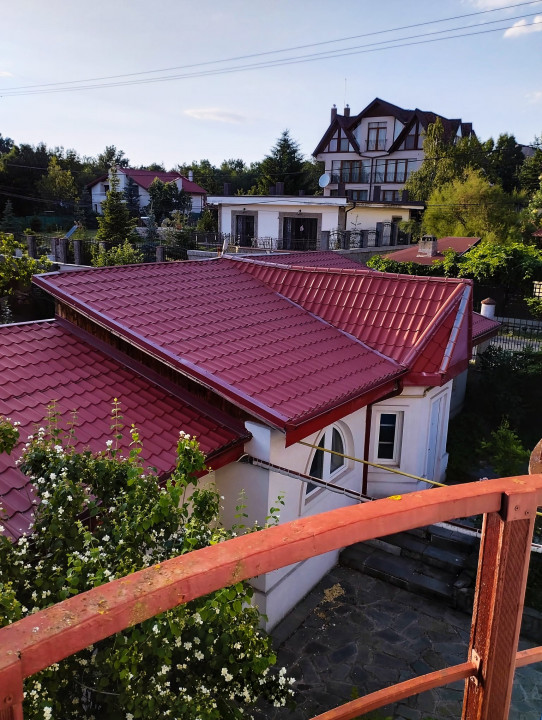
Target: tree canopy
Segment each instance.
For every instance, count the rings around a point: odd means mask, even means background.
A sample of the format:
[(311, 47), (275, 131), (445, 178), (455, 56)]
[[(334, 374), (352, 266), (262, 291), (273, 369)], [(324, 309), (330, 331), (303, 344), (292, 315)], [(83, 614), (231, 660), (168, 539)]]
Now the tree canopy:
[(134, 238), (136, 219), (131, 218), (129, 208), (125, 202), (123, 193), (118, 190), (119, 182), (118, 175), (114, 166), (110, 172), (109, 180), (110, 184), (110, 188), (107, 193), (106, 198), (102, 203), (102, 215), (98, 217), (98, 231), (95, 238), (99, 241), (110, 243), (114, 245), (121, 245), (128, 239)]

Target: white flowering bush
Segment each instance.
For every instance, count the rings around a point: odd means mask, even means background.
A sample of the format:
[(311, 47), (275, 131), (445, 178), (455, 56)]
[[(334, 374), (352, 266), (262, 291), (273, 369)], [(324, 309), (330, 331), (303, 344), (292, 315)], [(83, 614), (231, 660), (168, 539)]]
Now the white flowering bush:
[[(197, 487), (196, 474), (204, 469), (204, 458), (195, 439), (180, 432), (177, 467), (171, 478), (161, 486), (154, 470), (141, 466), (141, 442), (136, 428), (131, 429), (128, 450), (124, 450), (119, 403), (114, 402), (112, 438), (101, 453), (75, 452), (75, 419), (63, 430), (53, 407), (45, 426), (29, 437), (19, 468), (33, 480), (37, 496), (33, 533), (15, 543), (0, 535), (0, 626), (4, 626), (66, 598), (164, 560), (229, 538), (231, 534), (218, 525), (219, 497), (214, 489)], [(259, 629), (260, 614), (251, 604), (251, 588), (244, 583), (239, 583), (164, 613), (98, 643), (28, 679), (25, 684), (25, 719), (65, 720), (69, 718), (147, 720), (167, 718), (210, 720), (242, 717), (261, 697), (275, 705), (289, 704), (293, 693), (284, 670), (270, 670), (276, 661), (269, 637)]]

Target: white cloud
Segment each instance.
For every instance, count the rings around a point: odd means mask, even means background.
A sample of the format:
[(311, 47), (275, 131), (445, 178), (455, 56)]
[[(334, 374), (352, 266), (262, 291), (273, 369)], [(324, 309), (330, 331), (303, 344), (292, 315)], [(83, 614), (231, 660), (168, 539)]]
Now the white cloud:
[(524, 19), (517, 21), (512, 27), (507, 29), (504, 34), (504, 37), (516, 37), (534, 32), (542, 31), (542, 15), (537, 15), (530, 24)]
[(13, 74), (8, 71), (2, 70), (0, 70), (0, 77), (13, 77)]
[(533, 104), (540, 103), (542, 102), (542, 91), (532, 91), (534, 92), (527, 93), (526, 97), (529, 102)]
[(220, 109), (220, 108), (193, 108), (184, 110), (184, 114), (199, 120), (232, 124), (238, 124), (246, 122), (247, 118), (241, 114)]

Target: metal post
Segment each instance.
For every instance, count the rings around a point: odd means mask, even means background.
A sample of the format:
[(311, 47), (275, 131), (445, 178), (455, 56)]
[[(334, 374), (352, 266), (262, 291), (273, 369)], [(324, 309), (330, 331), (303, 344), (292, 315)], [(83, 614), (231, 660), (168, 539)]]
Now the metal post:
[(77, 239), (75, 239), (74, 241), (73, 239), (74, 257), (74, 264), (77, 265), (81, 265), (81, 240)]
[(156, 247), (156, 262), (160, 263), (165, 261), (165, 246), (160, 245)]
[(508, 720), (515, 666), (515, 661), (519, 636), (536, 509), (536, 500), (532, 493), (519, 493), (512, 494), (504, 493), (501, 513), (492, 513), (485, 516), (482, 536), (469, 651), (469, 659), (479, 665), (478, 674), (466, 681), (462, 720)]

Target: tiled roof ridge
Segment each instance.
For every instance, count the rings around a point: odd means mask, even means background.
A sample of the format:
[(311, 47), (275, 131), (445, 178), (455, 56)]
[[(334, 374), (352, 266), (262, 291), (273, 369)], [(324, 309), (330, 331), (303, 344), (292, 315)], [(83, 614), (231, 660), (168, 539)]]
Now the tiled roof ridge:
[(359, 274), (370, 276), (377, 272), (380, 275), (385, 275), (391, 278), (412, 281), (422, 280), (428, 282), (462, 285), (466, 283), (471, 284), (474, 282), (467, 278), (455, 278), (405, 274), (380, 271), (360, 266), (359, 270), (356, 268), (334, 268), (290, 265), (279, 263), (273, 263), (261, 261), (255, 258), (229, 256), (224, 260), (230, 260), (241, 263), (252, 264), (274, 268), (284, 268), (292, 271), (309, 272), (313, 273), (322, 272), (332, 274), (344, 274), (348, 275)]
[(403, 359), (404, 364), (409, 366), (414, 360), (424, 349), (441, 326), (444, 320), (453, 312), (454, 308), (460, 301), (466, 289), (466, 284), (458, 284), (458, 285), (449, 298), (446, 299), (441, 309), (431, 319), (428, 325), (415, 343)]

